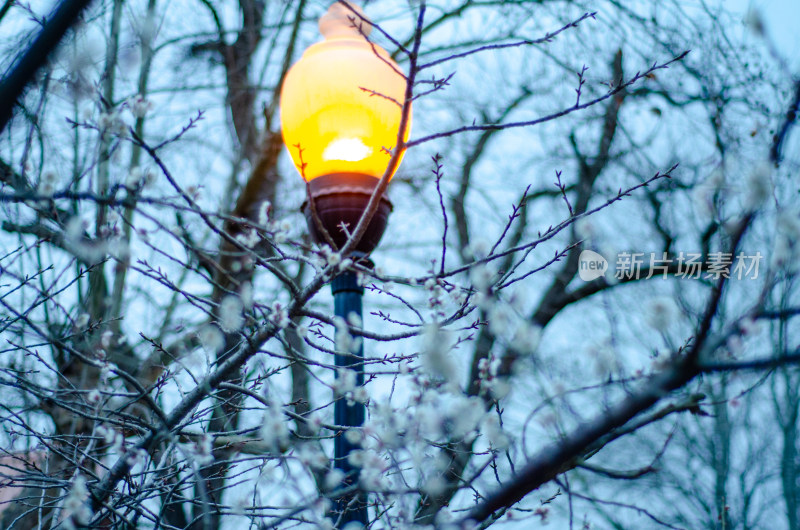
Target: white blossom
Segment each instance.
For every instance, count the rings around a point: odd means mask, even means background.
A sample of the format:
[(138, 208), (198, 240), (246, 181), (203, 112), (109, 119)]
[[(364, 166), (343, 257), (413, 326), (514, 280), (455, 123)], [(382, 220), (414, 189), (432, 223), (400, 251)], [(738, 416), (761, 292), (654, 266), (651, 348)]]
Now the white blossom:
[(46, 196), (51, 196), (55, 192), (55, 188), (57, 179), (55, 172), (51, 171), (45, 171), (42, 175), (39, 183), (37, 191), (39, 195)]
[(280, 450), (288, 445), (289, 433), (282, 409), (277, 403), (272, 403), (265, 413), (265, 417), (261, 430), (261, 437), (264, 443), (276, 450)]
[(94, 108), (90, 105), (84, 105), (80, 107), (79, 116), (82, 121), (87, 122), (92, 119), (94, 112)]
[(98, 240), (92, 241), (84, 237), (89, 228), (89, 222), (81, 218), (77, 215), (73, 215), (66, 224), (65, 231), (65, 236), (67, 247), (73, 254), (88, 262), (98, 261), (104, 257), (106, 249), (106, 245), (102, 241)]
[(475, 306), (484, 310), (490, 310), (494, 304), (494, 300), (492, 296), (482, 291), (480, 291), (474, 295), (473, 299)]
[(132, 449), (127, 451), (126, 458), (126, 462), (130, 467), (134, 467), (138, 465), (146, 462), (149, 455), (144, 449)]
[(280, 222), (273, 222), (269, 224), (270, 228), (273, 233), (273, 240), (277, 243), (281, 243), (285, 242), (288, 238), (293, 227), (292, 223), (287, 220), (284, 220)]
[(198, 333), (198, 337), (202, 346), (207, 352), (215, 354), (222, 350), (224, 346), (224, 336), (220, 330), (215, 326), (211, 324), (207, 324), (200, 329)]
[(739, 325), (741, 330), (743, 334), (751, 336), (760, 334), (764, 328), (761, 322), (751, 317), (749, 317), (742, 320)]
[(481, 426), (481, 430), (494, 450), (504, 451), (510, 444), (510, 440), (506, 434), (503, 431), (497, 416), (493, 414), (487, 414)]
[(317, 413), (310, 413), (306, 418), (306, 424), (308, 428), (311, 433), (316, 435), (320, 431), (323, 421), (323, 419), (321, 415)]
[(257, 217), (259, 225), (266, 228), (269, 223), (272, 206), (270, 201), (266, 200), (260, 204)]
[(728, 338), (725, 343), (728, 350), (729, 354), (735, 357), (739, 356), (742, 352), (743, 346), (743, 342), (741, 337), (735, 335)]
[(121, 237), (118, 237), (108, 241), (107, 250), (114, 258), (120, 261), (127, 262), (130, 257), (130, 244)]
[(483, 258), (487, 256), (491, 248), (490, 244), (487, 240), (480, 238), (475, 238), (468, 247), (468, 254), (474, 258), (479, 259)]
[(252, 308), (253, 304), (253, 290), (251, 282), (244, 282), (241, 286), (239, 291), (239, 295), (243, 305), (248, 310)]
[(425, 290), (429, 292), (429, 297), (427, 303), (428, 307), (433, 309), (440, 308), (443, 304), (443, 298), (446, 293), (439, 280), (432, 278), (426, 280), (424, 286)]
[(430, 373), (434, 376), (449, 381), (454, 380), (457, 376), (457, 366), (455, 361), (452, 356), (449, 346), (448, 333), (441, 329), (436, 325), (427, 325), (422, 334), (422, 358), (423, 364)]
[(88, 228), (88, 223), (77, 215), (70, 218), (66, 225), (65, 231), (67, 239), (74, 243), (80, 242), (85, 232)]
[(368, 402), (370, 398), (368, 390), (365, 386), (359, 386), (353, 391), (352, 396), (352, 401), (364, 404)]
[(452, 514), (448, 508), (443, 508), (435, 515), (435, 528), (447, 528), (451, 522), (453, 518)]
[(647, 307), (647, 321), (650, 326), (659, 331), (665, 331), (671, 326), (677, 315), (678, 309), (675, 303), (671, 298), (665, 297), (659, 297), (650, 301)]
[(360, 467), (363, 465), (365, 457), (365, 450), (354, 450), (347, 454), (347, 460), (349, 464), (356, 467)]
[(447, 487), (447, 483), (441, 475), (437, 474), (428, 479), (425, 483), (422, 489), (426, 493), (431, 496), (435, 497), (440, 495), (445, 492)]
[(97, 124), (101, 129), (105, 129), (110, 128), (113, 124), (114, 116), (112, 113), (102, 112), (98, 118)]
[(348, 461), (353, 465), (361, 468), (359, 475), (359, 482), (363, 488), (369, 491), (380, 490), (386, 488), (385, 462), (378, 453), (372, 450), (351, 451), (350, 455), (358, 453), (352, 460), (348, 455)]
[(101, 338), (101, 344), (103, 348), (108, 349), (111, 345), (113, 337), (113, 333), (111, 330), (107, 330), (102, 333)]
[(280, 301), (274, 301), (270, 308), (269, 321), (280, 329), (283, 329), (289, 326), (290, 322), (287, 310)]
[(489, 329), (492, 334), (496, 336), (504, 336), (509, 333), (515, 322), (515, 315), (507, 303), (496, 303), (489, 311), (487, 316), (488, 320)]
[(362, 318), (355, 312), (350, 312), (347, 316), (347, 322), (352, 326), (358, 328), (363, 328), (363, 323)]
[(114, 366), (106, 362), (101, 369), (100, 374), (100, 380), (104, 383), (108, 382), (112, 375), (114, 370)]
[(127, 125), (120, 114), (116, 111), (112, 111), (100, 113), (97, 123), (98, 127), (106, 138), (111, 135), (124, 136), (127, 134)]
[(323, 246), (320, 252), (326, 266), (332, 267), (336, 267), (341, 263), (342, 259), (341, 254), (335, 251), (328, 246)]
[(490, 365), (489, 359), (485, 358), (481, 358), (478, 363), (479, 377), (487, 377), (489, 373), (489, 369)]
[(240, 244), (246, 247), (251, 248), (255, 247), (260, 241), (260, 237), (256, 230), (252, 228), (248, 228), (248, 229), (241, 233), (237, 234), (236, 239)]
[(120, 451), (124, 442), (124, 438), (121, 433), (120, 433), (113, 428), (105, 425), (102, 425), (97, 428), (97, 434), (102, 437), (104, 442), (109, 446), (112, 453)]
[(339, 469), (334, 468), (329, 471), (325, 476), (325, 485), (326, 489), (331, 490), (335, 489), (340, 486), (345, 477), (345, 473)]
[(142, 94), (138, 94), (132, 98), (129, 103), (130, 110), (135, 118), (144, 118), (148, 112), (152, 109), (153, 105), (151, 101), (147, 100)]
[(339, 395), (344, 395), (349, 392), (353, 392), (355, 390), (357, 381), (357, 375), (355, 371), (347, 368), (339, 368), (337, 371), (337, 378), (334, 384), (334, 388)]
[(511, 341), (511, 346), (518, 354), (525, 355), (531, 355), (535, 353), (538, 348), (541, 339), (542, 327), (524, 321), (520, 321), (517, 325)]
[(475, 288), (482, 291), (490, 287), (494, 278), (494, 274), (489, 267), (483, 264), (477, 264), (470, 269), (470, 280)]
[(319, 271), (323, 270), (327, 264), (326, 259), (320, 254), (316, 254), (310, 261), (311, 263), (316, 270)]
[(152, 184), (156, 179), (156, 175), (151, 170), (137, 166), (134, 166), (128, 171), (128, 175), (125, 179), (125, 187), (131, 189), (137, 189), (140, 187), (146, 187)]
[(133, 189), (137, 189), (142, 182), (144, 178), (144, 174), (140, 166), (134, 166), (129, 171), (125, 181), (125, 186), (128, 188)]
[(463, 395), (459, 395), (448, 401), (445, 413), (449, 420), (451, 427), (451, 436), (458, 438), (464, 438), (477, 429), (480, 422), (484, 415), (484, 407), (481, 399), (476, 397), (470, 397)]
[(449, 293), (452, 302), (457, 305), (460, 306), (465, 302), (466, 298), (466, 294), (462, 288), (458, 287), (454, 287)]
[(350, 335), (348, 326), (345, 320), (340, 317), (335, 317), (334, 320), (335, 332), (334, 341), (336, 350), (340, 352), (350, 352), (355, 349), (354, 338)]
[(219, 323), (223, 330), (230, 333), (240, 330), (244, 324), (244, 320), (243, 311), (244, 307), (242, 301), (238, 296), (232, 295), (228, 295), (221, 300), (219, 311)]
[(83, 329), (86, 328), (89, 323), (90, 319), (90, 317), (87, 313), (83, 313), (79, 315), (75, 321), (75, 327), (79, 329)]
[(435, 406), (428, 404), (424, 404), (417, 407), (415, 412), (415, 416), (417, 423), (422, 435), (431, 439), (437, 439), (441, 437), (445, 419), (441, 411)]
[(102, 397), (98, 389), (92, 389), (87, 395), (87, 401), (91, 404), (97, 404), (101, 401)]
[(506, 397), (510, 393), (511, 389), (511, 385), (506, 378), (494, 378), (490, 383), (488, 387), (490, 392), (492, 396), (495, 400), (500, 400)]
[(339, 264), (338, 268), (340, 271), (344, 271), (350, 268), (353, 264), (353, 260), (350, 258), (346, 258)]
[(77, 475), (74, 480), (67, 496), (64, 502), (64, 508), (69, 515), (79, 524), (85, 525), (88, 524), (91, 518), (91, 510), (87, 502), (89, 495), (89, 491), (87, 486), (86, 479), (81, 475)]
[(297, 452), (298, 460), (306, 466), (316, 469), (325, 469), (330, 463), (326, 454), (319, 449), (316, 445), (308, 443), (301, 445)]
[(367, 429), (375, 432), (382, 445), (391, 448), (398, 448), (402, 447), (404, 440), (404, 433), (408, 432), (410, 422), (409, 411), (405, 410), (396, 410), (392, 407), (390, 402), (386, 401), (377, 404), (372, 407), (372, 422), (366, 425)]

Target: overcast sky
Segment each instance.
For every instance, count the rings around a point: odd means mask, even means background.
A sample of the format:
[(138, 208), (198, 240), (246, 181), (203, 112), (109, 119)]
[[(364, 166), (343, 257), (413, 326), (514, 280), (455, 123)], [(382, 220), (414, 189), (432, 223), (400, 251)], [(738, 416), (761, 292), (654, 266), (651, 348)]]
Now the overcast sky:
[(800, 64), (800, 31), (797, 30), (800, 23), (800, 0), (727, 0), (730, 9), (741, 12), (743, 17), (749, 9), (758, 9), (761, 13), (768, 32), (778, 49), (794, 68), (795, 72)]

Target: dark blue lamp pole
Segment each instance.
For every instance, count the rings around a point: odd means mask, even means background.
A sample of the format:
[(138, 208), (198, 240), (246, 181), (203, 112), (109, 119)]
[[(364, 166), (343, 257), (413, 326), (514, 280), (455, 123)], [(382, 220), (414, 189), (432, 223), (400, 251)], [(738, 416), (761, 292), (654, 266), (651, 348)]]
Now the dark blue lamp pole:
[[(331, 243), (337, 248), (343, 248), (347, 243), (350, 231), (354, 229), (365, 210), (378, 181), (375, 177), (353, 173), (339, 173), (318, 177), (309, 182), (309, 197), (303, 206), (311, 234), (318, 243), (324, 244)], [(356, 522), (366, 526), (368, 519), (366, 494), (358, 488), (359, 469), (348, 462), (348, 455), (359, 447), (351, 444), (341, 431), (334, 441), (335, 467), (343, 472), (346, 478), (342, 486), (348, 489), (355, 486), (353, 490), (337, 499), (333, 518), (340, 521), (340, 528), (351, 522)], [(354, 314), (361, 320), (363, 313), (362, 304), (363, 288), (358, 281), (357, 272), (345, 269), (331, 280), (335, 315), (350, 323)], [(377, 247), (387, 224), (392, 203), (382, 197), (366, 231), (348, 257), (360, 266), (372, 267), (367, 256)], [(336, 401), (334, 407), (335, 424), (346, 428), (362, 426), (365, 418), (365, 404), (356, 402), (349, 406), (346, 397), (340, 396)], [(354, 340), (350, 343), (359, 345), (349, 352), (337, 353), (334, 361), (337, 367), (352, 369), (356, 374), (356, 384), (360, 386), (364, 384), (363, 340)]]
[[(334, 298), (334, 314), (348, 322), (352, 321), (351, 315), (355, 314), (360, 319), (362, 315), (362, 305), (363, 287), (359, 285), (356, 273), (352, 271), (345, 271), (331, 281), (331, 287)], [(341, 527), (350, 522), (356, 522), (366, 525), (368, 520), (365, 494), (356, 491), (351, 495), (347, 495), (337, 500), (337, 510), (341, 515)], [(344, 486), (351, 486), (358, 483), (359, 469), (348, 463), (348, 454), (359, 447), (352, 445), (344, 435), (340, 434), (334, 440), (335, 466), (346, 474)], [(335, 403), (334, 408), (335, 424), (346, 427), (360, 427), (365, 419), (365, 405), (359, 402), (348, 405), (347, 400), (341, 396)], [(337, 367), (353, 369), (356, 374), (356, 385), (364, 385), (363, 340), (355, 340), (350, 343), (356, 345), (350, 350), (351, 355), (335, 354), (335, 363)]]
[[(348, 239), (364, 213), (380, 177), (386, 172), (391, 150), (386, 147), (396, 145), (401, 126), (410, 108), (396, 103), (405, 100), (408, 80), (386, 50), (366, 39), (373, 27), (353, 2), (334, 1), (327, 13), (320, 18), (319, 30), (326, 39), (310, 46), (286, 74), (281, 91), (281, 131), (294, 164), (308, 185), (308, 198), (303, 207), (313, 239), (336, 250), (353, 247), (346, 257), (363, 266), (368, 262), (367, 257), (376, 247), (385, 229), (391, 205), (384, 197), (379, 201), (364, 234), (354, 244)], [(335, 466), (346, 474), (345, 486), (351, 492), (336, 500), (336, 513), (330, 514), (342, 527), (351, 522), (368, 524), (367, 494), (359, 489), (359, 470), (348, 463), (348, 456), (355, 448), (341, 432), (335, 439)], [(355, 271), (332, 271), (331, 285), (335, 302), (335, 314), (348, 322), (351, 312), (361, 317), (363, 289), (358, 284)], [(348, 407), (345, 397), (339, 396), (334, 405), (335, 421), (344, 431), (363, 425), (366, 407), (358, 402)], [(359, 386), (364, 382), (363, 348), (359, 346), (355, 351), (336, 354), (335, 365), (355, 370)]]

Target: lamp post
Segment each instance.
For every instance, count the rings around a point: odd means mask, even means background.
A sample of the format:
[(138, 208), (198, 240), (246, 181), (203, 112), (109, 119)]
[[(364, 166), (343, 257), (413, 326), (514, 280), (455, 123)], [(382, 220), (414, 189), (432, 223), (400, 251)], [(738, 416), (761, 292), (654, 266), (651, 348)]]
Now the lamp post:
[[(309, 47), (298, 62), (288, 72), (281, 90), (281, 124), (284, 141), (298, 170), (307, 183), (308, 195), (303, 208), (313, 239), (318, 243), (331, 245), (336, 250), (342, 249), (361, 218), (380, 179), (385, 173), (397, 140), (407, 79), (385, 50), (367, 40), (371, 26), (356, 7), (336, 2), (319, 21), (319, 30), (326, 39)], [(358, 284), (355, 272), (345, 270), (331, 281), (335, 315), (348, 321), (351, 314), (361, 317), (363, 288)], [(370, 264), (367, 257), (376, 247), (383, 235), (392, 206), (383, 196), (365, 232), (348, 256), (355, 262)], [(349, 522), (368, 523), (366, 495), (356, 489), (336, 501), (342, 527)], [(334, 404), (335, 424), (347, 427), (357, 427), (363, 424), (365, 413), (364, 404), (356, 403), (351, 406), (341, 396)], [(358, 470), (349, 464), (347, 456), (355, 447), (341, 435), (335, 438), (335, 466), (346, 474), (344, 486), (357, 486)], [(350, 341), (359, 346), (335, 356), (335, 365), (356, 371), (358, 386), (364, 382), (363, 341)]]

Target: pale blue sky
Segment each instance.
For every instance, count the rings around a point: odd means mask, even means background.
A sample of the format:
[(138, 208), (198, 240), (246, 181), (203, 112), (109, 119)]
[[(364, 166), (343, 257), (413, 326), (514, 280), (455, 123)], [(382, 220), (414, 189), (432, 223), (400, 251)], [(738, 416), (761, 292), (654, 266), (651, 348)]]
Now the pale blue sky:
[(758, 9), (761, 13), (768, 33), (778, 49), (795, 71), (800, 67), (800, 4), (800, 0), (728, 0), (724, 3), (732, 9), (745, 15), (749, 9)]

